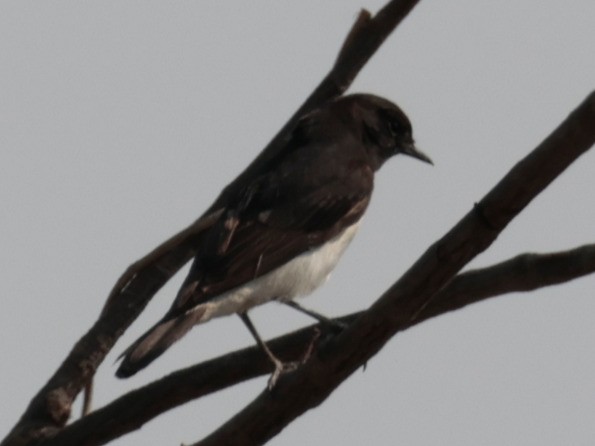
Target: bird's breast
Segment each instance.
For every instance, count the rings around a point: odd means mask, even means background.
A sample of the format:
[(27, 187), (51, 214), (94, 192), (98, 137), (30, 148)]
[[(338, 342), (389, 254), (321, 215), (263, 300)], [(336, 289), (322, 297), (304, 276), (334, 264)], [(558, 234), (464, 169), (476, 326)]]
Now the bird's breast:
[(280, 293), (278, 299), (291, 299), (298, 296), (308, 295), (325, 282), (343, 254), (355, 235), (359, 226), (359, 221), (345, 229), (332, 239), (322, 245), (303, 253), (284, 265), (274, 270), (270, 274), (272, 280), (279, 280), (284, 283), (286, 288), (285, 293)]
[(308, 295), (325, 282), (356, 233), (359, 226), (359, 221), (345, 229), (332, 239), (322, 245), (307, 251), (297, 256), (288, 262), (257, 278), (223, 294), (204, 304), (206, 311), (200, 323), (212, 318), (245, 311), (253, 307), (272, 300), (290, 300), (296, 297)]

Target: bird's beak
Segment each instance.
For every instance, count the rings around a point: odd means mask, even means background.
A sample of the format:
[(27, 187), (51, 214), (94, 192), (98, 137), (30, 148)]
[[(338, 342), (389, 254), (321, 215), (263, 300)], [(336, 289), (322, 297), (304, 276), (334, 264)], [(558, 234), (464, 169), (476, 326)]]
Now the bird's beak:
[(419, 160), (433, 165), (432, 160), (425, 154), (416, 148), (413, 142), (411, 142), (403, 146), (400, 152), (404, 154), (415, 158)]

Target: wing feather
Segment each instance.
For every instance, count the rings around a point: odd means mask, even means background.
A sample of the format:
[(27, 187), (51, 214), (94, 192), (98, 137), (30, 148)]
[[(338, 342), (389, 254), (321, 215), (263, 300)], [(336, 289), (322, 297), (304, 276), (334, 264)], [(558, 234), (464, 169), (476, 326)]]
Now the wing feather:
[[(336, 165), (337, 152), (341, 147), (310, 147), (304, 154), (297, 150), (291, 152), (285, 162), (261, 176), (239, 190), (230, 198), (226, 210), (210, 230), (172, 307), (166, 318), (173, 318), (221, 294), (269, 272), (300, 254), (321, 245), (361, 218), (368, 204), (373, 186), (373, 174), (367, 163), (357, 160), (348, 159), (342, 164)], [(316, 157), (307, 151), (319, 150)], [(335, 163), (332, 169), (328, 169), (328, 163)], [(314, 160), (318, 164), (307, 164)], [(308, 172), (308, 176), (303, 176), (303, 172)]]

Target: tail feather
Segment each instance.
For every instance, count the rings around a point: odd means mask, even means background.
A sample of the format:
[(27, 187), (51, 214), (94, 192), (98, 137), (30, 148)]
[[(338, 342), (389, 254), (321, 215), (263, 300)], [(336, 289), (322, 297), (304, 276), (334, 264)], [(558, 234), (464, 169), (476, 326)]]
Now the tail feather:
[(126, 350), (118, 359), (123, 358), (122, 362), (116, 372), (116, 376), (120, 378), (126, 378), (133, 375), (148, 365), (167, 350), (171, 345), (182, 337), (197, 323), (198, 315), (193, 312), (178, 317), (174, 319), (160, 321), (142, 336)]

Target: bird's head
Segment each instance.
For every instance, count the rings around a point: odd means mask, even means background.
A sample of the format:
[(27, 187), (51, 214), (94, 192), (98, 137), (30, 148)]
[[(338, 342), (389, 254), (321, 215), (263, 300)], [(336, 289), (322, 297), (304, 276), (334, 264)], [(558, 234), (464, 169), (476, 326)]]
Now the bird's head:
[(412, 134), (412, 126), (407, 116), (398, 106), (387, 100), (380, 97), (368, 94), (353, 94), (337, 100), (350, 103), (351, 115), (355, 120), (354, 126), (358, 132), (359, 136), (367, 147), (374, 168), (378, 169), (389, 158), (399, 153), (407, 155), (428, 163), (433, 164), (429, 157), (416, 148)]

